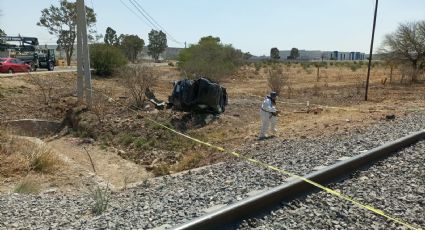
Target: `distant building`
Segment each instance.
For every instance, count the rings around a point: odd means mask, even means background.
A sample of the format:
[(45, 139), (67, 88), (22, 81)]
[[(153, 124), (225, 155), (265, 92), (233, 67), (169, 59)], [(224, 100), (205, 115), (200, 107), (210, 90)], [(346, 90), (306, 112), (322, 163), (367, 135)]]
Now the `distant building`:
[[(177, 59), (180, 52), (183, 48), (169, 47), (167, 47), (164, 52), (160, 54), (160, 60), (175, 60)], [(149, 60), (153, 60), (153, 59), (148, 53), (148, 48), (146, 45), (139, 56), (142, 59)]]
[[(183, 48), (169, 47), (167, 47), (164, 52), (160, 54), (160, 60), (173, 60), (177, 59), (180, 52)], [(44, 48), (53, 49), (55, 50), (55, 54), (57, 59), (65, 59), (66, 57), (65, 51), (61, 49), (59, 50), (57, 49), (58, 45), (40, 45), (40, 47)], [(148, 49), (146, 45), (138, 56), (140, 59), (151, 60), (152, 60), (152, 56), (148, 55)], [(77, 58), (77, 50), (75, 45), (74, 47), (73, 56), (72, 54), (71, 60), (75, 61)]]
[[(299, 57), (297, 60), (311, 61), (318, 60), (365, 60), (366, 57), (364, 53), (358, 52), (349, 52), (331, 51), (309, 50), (299, 50)], [(287, 60), (290, 56), (290, 50), (282, 50), (284, 51), (280, 51), (280, 59), (283, 60)]]

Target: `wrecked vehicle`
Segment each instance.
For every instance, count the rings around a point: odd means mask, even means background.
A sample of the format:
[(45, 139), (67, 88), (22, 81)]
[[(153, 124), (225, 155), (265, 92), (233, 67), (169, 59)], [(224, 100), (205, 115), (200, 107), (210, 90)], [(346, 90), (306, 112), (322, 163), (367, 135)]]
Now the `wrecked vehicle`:
[(190, 80), (186, 79), (174, 82), (174, 86), (172, 94), (169, 98), (169, 102), (168, 106), (176, 110), (190, 112), (205, 112), (209, 113), (218, 114), (225, 112), (225, 107), (228, 103), (228, 98), (227, 93), (225, 88), (204, 78), (200, 78), (196, 80)]

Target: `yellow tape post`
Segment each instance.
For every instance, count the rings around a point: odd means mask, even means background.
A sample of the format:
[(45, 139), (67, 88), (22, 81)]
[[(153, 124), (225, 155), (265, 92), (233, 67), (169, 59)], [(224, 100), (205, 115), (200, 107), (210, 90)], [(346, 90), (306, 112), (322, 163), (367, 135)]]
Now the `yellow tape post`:
[[(394, 217), (377, 208), (371, 206), (360, 202), (349, 196), (322, 185), (306, 178), (276, 167), (271, 165), (242, 155), (234, 151), (230, 151), (223, 148), (190, 136), (186, 134), (180, 132), (150, 118), (145, 118), (145, 119), (174, 133), (196, 142), (205, 146), (213, 148), (221, 152), (227, 153), (238, 158), (240, 158), (260, 166), (280, 173), (288, 176), (297, 178), (318, 188), (326, 192), (327, 193), (344, 200), (348, 201), (353, 204), (359, 207), (372, 212), (389, 220), (391, 220), (404, 226), (410, 229), (416, 230), (420, 230), (421, 228), (408, 223), (400, 219)], [(99, 93), (106, 97), (109, 101), (113, 101), (118, 104), (122, 106), (123, 105), (110, 97), (100, 92)], [(132, 112), (139, 113), (135, 109), (129, 108)]]

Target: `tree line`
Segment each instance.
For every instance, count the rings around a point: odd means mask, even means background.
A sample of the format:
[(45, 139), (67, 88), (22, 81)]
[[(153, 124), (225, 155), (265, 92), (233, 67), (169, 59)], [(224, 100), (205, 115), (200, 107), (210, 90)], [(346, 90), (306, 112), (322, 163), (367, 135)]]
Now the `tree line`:
[[(391, 72), (390, 79), (392, 75), (393, 69), (398, 68), (408, 69), (409, 74), (412, 82), (417, 83), (421, 81), (420, 77), (425, 71), (425, 20), (416, 21), (399, 24), (398, 28), (393, 32), (385, 36), (381, 45), (378, 50), (378, 54), (384, 63), (391, 68)], [(276, 61), (280, 59), (279, 49), (276, 46), (270, 49), (270, 59)], [(296, 48), (292, 48), (287, 59), (291, 60), (295, 60), (299, 58), (299, 50)]]
[[(118, 36), (116, 31), (110, 27), (108, 27), (105, 34), (104, 39), (104, 44), (109, 45), (115, 46), (121, 48), (125, 55), (131, 62), (135, 62), (139, 53), (144, 49), (145, 41), (137, 35), (130, 35), (122, 34)], [(149, 43), (147, 47), (148, 49), (148, 54), (157, 62), (159, 61), (159, 57), (162, 52), (164, 52), (167, 47), (167, 38), (165, 33), (161, 31), (152, 30), (148, 35)]]
[[(245, 53), (229, 44), (223, 44), (218, 37), (208, 36), (200, 39), (197, 44), (193, 44), (181, 51), (178, 57), (177, 67), (188, 77), (202, 76), (212, 79), (219, 79), (231, 74), (245, 61), (253, 56), (249, 53)], [(379, 51), (382, 58), (393, 67), (401, 66), (410, 68), (412, 82), (418, 82), (425, 68), (425, 20), (400, 24), (394, 33), (386, 35)], [(60, 0), (59, 6), (52, 5), (48, 8), (43, 9), (37, 25), (46, 28), (49, 33), (57, 37), (58, 48), (63, 49), (66, 55), (67, 63), (69, 65), (73, 54), (76, 37), (76, 3), (65, 0)], [(107, 60), (92, 61), (102, 66), (119, 66), (128, 61), (136, 62), (138, 54), (142, 51), (145, 45), (145, 41), (137, 35), (131, 34), (124, 34), (118, 35), (114, 29), (108, 27), (103, 38), (103, 44), (95, 44), (91, 46), (91, 58), (100, 58), (106, 54), (113, 57)], [(167, 35), (161, 31), (151, 30), (148, 36), (148, 53), (156, 62), (167, 46)], [(95, 43), (102, 37), (94, 28), (97, 20), (94, 10), (86, 6), (87, 27), (90, 40)], [(270, 56), (272, 60), (280, 60), (279, 50), (276, 46), (270, 50)], [(300, 55), (298, 48), (292, 48), (288, 59), (298, 59)], [(0, 34), (5, 34), (3, 30)], [(111, 71), (107, 70), (105, 74)], [(117, 63), (106, 64), (112, 62)]]
[[(77, 26), (76, 17), (76, 3), (65, 0), (61, 0), (58, 6), (52, 5), (48, 8), (43, 9), (41, 12), (41, 16), (37, 24), (38, 26), (45, 27), (49, 33), (56, 36), (58, 48), (64, 50), (66, 56), (67, 64), (70, 66), (71, 58), (74, 52), (74, 46), (76, 39)], [(138, 54), (142, 51), (145, 44), (144, 40), (137, 35), (122, 34), (118, 36), (115, 30), (109, 27), (107, 27), (104, 39), (105, 44), (118, 47), (129, 61), (135, 62)], [(148, 50), (148, 54), (151, 55), (156, 62), (159, 60), (159, 55), (164, 51), (167, 46), (167, 41), (166, 34), (161, 31), (152, 30), (148, 35), (149, 41)], [(88, 33), (88, 38), (92, 43), (96, 43), (102, 36), (95, 31), (96, 15), (93, 9), (87, 6), (86, 7), (86, 13)]]

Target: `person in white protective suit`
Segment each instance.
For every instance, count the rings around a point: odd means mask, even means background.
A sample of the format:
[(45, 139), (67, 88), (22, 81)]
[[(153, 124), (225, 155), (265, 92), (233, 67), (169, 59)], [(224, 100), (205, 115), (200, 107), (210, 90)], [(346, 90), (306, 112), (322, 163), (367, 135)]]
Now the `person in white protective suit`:
[(278, 111), (276, 108), (276, 103), (277, 93), (275, 92), (271, 92), (269, 96), (268, 94), (262, 103), (260, 113), (262, 125), (259, 137), (260, 140), (266, 138), (266, 133), (270, 124), (273, 135), (276, 135), (277, 130), (276, 128), (276, 124)]

